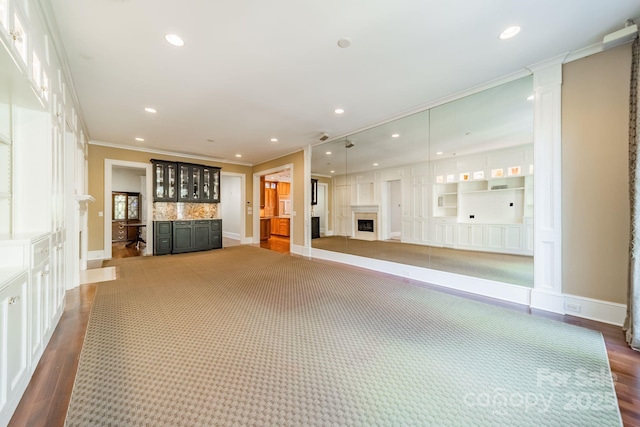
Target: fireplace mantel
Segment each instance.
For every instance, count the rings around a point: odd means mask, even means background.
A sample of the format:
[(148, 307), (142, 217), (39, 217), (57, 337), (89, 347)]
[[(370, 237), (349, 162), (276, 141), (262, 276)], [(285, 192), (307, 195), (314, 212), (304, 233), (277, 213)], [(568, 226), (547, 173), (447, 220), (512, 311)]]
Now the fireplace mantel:
[(351, 208), (352, 212), (363, 213), (378, 213), (379, 209), (379, 205), (351, 205)]

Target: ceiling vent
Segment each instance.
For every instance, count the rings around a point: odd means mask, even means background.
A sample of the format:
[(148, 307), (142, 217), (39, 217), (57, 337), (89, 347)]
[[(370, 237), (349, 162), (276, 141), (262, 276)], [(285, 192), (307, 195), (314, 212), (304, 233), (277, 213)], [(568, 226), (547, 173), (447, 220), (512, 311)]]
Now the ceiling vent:
[(609, 49), (623, 44), (631, 41), (635, 39), (638, 35), (638, 26), (634, 24), (632, 20), (627, 20), (625, 24), (625, 28), (614, 32), (607, 35), (603, 38), (603, 50)]
[(320, 141), (326, 141), (329, 137), (330, 136), (326, 133), (322, 133), (321, 137), (320, 138), (319, 137)]

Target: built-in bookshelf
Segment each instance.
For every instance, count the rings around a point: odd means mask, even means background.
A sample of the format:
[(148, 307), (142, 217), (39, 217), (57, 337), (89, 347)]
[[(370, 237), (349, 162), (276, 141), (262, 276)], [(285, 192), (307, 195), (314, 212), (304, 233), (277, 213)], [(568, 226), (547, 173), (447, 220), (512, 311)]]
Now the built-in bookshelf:
[(458, 197), (458, 183), (445, 183), (443, 184), (435, 184), (433, 187), (433, 217), (457, 217)]

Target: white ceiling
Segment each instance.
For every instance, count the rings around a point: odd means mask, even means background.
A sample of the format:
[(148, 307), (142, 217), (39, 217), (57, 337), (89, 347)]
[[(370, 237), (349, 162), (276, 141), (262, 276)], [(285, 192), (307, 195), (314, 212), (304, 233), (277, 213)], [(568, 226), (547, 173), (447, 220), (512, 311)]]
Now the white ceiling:
[[(184, 2), (162, 0), (50, 0), (63, 40), (90, 140), (207, 156), (226, 161), (256, 164), (316, 144), (323, 131), (332, 137), (347, 134), (475, 86), (518, 71), (537, 62), (601, 42), (604, 35), (622, 28), (627, 18), (640, 18), (639, 0), (538, 0), (534, 1), (486, 0), (481, 2), (468, 0), (426, 1), (414, 0), (325, 0), (321, 1), (195, 0)], [(502, 42), (497, 35), (510, 24), (523, 27), (519, 36)], [(164, 42), (165, 33), (178, 33), (187, 43), (181, 49)], [(338, 48), (337, 40), (346, 36), (353, 42), (348, 49)], [(157, 115), (144, 112), (147, 105), (158, 110)], [(346, 111), (341, 116), (333, 113), (338, 106)]]

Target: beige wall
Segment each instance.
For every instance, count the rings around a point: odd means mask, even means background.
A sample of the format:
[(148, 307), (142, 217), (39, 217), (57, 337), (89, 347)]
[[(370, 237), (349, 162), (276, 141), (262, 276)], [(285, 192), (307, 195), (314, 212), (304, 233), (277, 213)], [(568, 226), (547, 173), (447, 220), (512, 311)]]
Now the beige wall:
[(619, 303), (626, 303), (627, 275), (627, 255), (629, 240), (628, 159), (628, 110), (631, 58), (630, 44), (564, 65), (563, 71), (562, 106), (562, 163), (563, 293)]
[[(98, 251), (104, 249), (104, 220), (110, 220), (99, 216), (97, 212), (104, 212), (104, 165), (105, 159), (121, 160), (134, 162), (149, 163), (152, 158), (173, 161), (190, 162), (212, 166), (221, 167), (223, 172), (230, 172), (246, 174), (246, 200), (252, 202), (253, 185), (252, 178), (252, 168), (248, 166), (220, 163), (187, 158), (142, 152), (95, 145), (89, 145), (88, 171), (89, 177), (89, 193), (97, 200), (89, 204), (88, 237), (88, 251)], [(246, 237), (252, 236), (252, 224), (249, 216), (246, 220)]]
[[(296, 215), (290, 217), (293, 224), (293, 237), (292, 244), (302, 246), (304, 245), (304, 193), (305, 189), (304, 168), (304, 151), (301, 151), (270, 161), (253, 166), (253, 173), (258, 173), (262, 171), (279, 168), (289, 164), (293, 164), (292, 187), (292, 192), (293, 202), (292, 211), (295, 211)], [(259, 214), (259, 209), (254, 209), (255, 214)]]

